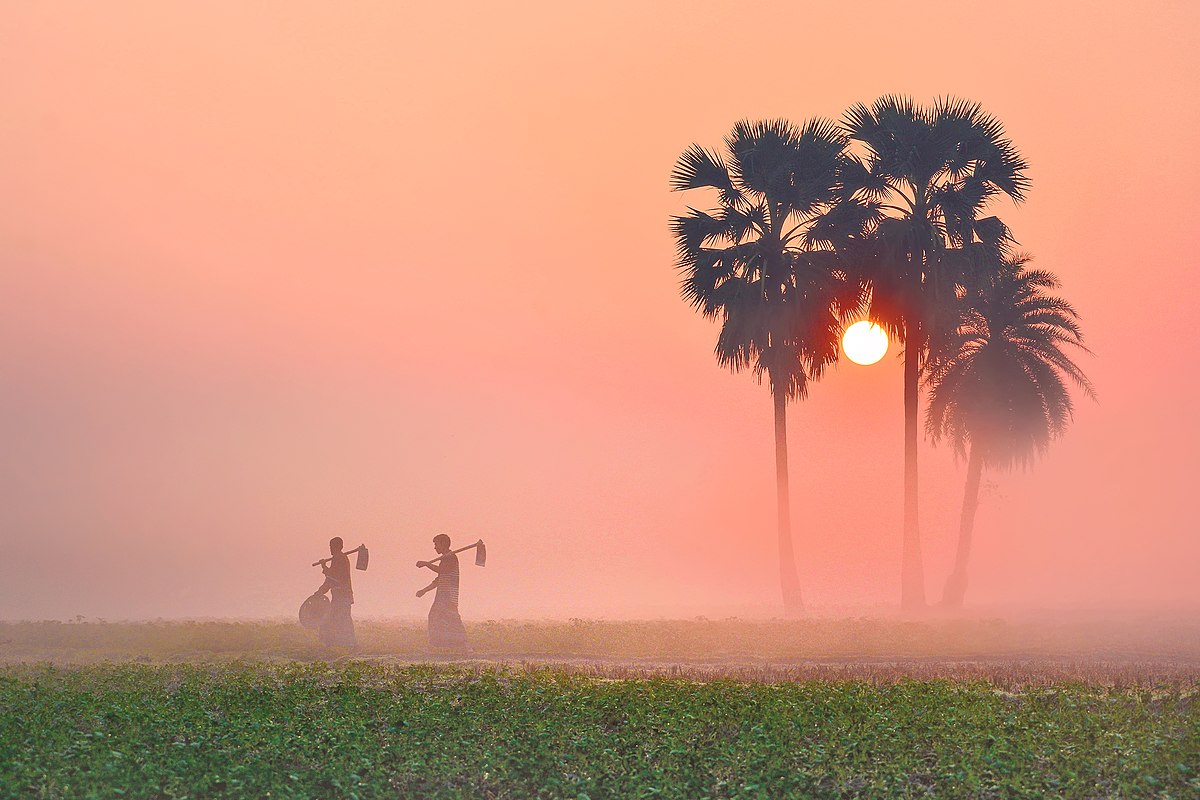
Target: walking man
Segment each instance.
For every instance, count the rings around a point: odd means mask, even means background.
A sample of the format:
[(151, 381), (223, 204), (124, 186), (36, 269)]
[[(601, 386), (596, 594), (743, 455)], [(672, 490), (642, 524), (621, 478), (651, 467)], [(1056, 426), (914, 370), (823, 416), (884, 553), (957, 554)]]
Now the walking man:
[(351, 570), (348, 556), (342, 552), (343, 540), (339, 537), (333, 537), (329, 543), (331, 558), (321, 566), (326, 579), (314, 594), (320, 595), (330, 591), (331, 596), (330, 610), (319, 629), (319, 639), (327, 646), (357, 647), (357, 643), (351, 613), (351, 606), (354, 602), (351, 580)]
[(451, 539), (445, 534), (439, 534), (433, 538), (434, 549), (439, 555), (438, 564), (420, 560), (416, 564), (417, 568), (426, 567), (438, 574), (431, 584), (417, 591), (416, 596), (420, 597), (436, 588), (436, 595), (428, 616), (428, 638), (431, 646), (462, 652), (469, 652), (465, 630), (459, 612), (459, 562), (456, 554), (451, 551)]

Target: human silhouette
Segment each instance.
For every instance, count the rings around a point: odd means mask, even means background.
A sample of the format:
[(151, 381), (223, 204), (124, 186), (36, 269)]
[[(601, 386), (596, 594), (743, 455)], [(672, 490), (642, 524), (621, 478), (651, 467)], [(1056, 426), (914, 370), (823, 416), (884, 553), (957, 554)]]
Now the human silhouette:
[(319, 595), (329, 592), (331, 597), (330, 609), (319, 629), (319, 638), (326, 646), (338, 646), (355, 647), (357, 644), (351, 612), (353, 597), (350, 562), (348, 556), (342, 552), (343, 540), (339, 537), (333, 537), (329, 543), (331, 558), (321, 566), (326, 579), (314, 594)]
[(416, 592), (417, 598), (436, 588), (436, 595), (428, 616), (428, 638), (431, 646), (463, 652), (469, 652), (465, 630), (459, 612), (459, 582), (460, 574), (458, 556), (451, 551), (451, 539), (445, 534), (439, 534), (433, 538), (434, 549), (441, 556), (439, 564), (426, 561), (418, 561), (415, 566), (428, 568), (439, 574), (432, 583)]

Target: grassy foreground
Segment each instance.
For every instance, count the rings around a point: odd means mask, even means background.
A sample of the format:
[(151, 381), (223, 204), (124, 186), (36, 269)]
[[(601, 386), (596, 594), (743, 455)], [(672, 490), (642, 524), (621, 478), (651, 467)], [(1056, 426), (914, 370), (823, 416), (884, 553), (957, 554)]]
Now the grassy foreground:
[(611, 680), (554, 670), (488, 666), (422, 666), (349, 661), (334, 663), (107, 664), (75, 666), (17, 664), (0, 667), (0, 796), (13, 797), (555, 798), (1004, 797), (1200, 797), (1200, 708), (1194, 686), (1119, 688), (1068, 684), (1004, 691), (987, 682), (899, 681), (888, 684), (824, 681), (776, 683), (671, 679)]
[(361, 621), (356, 651), (328, 650), (292, 621), (112, 623), (0, 622), (0, 797), (279, 798), (453, 798), (1114, 797), (1200, 798), (1200, 618), (1185, 616), (1114, 620), (876, 619), (468, 622), (475, 656), (457, 661), (430, 651), (420, 622)]

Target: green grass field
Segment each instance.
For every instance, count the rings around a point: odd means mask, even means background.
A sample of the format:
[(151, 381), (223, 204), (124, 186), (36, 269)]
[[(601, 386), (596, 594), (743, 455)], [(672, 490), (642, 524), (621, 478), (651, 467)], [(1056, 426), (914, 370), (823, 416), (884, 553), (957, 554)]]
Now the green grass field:
[(361, 625), (363, 646), (357, 654), (331, 653), (310, 646), (309, 632), (284, 624), (0, 624), (0, 780), (0, 797), (279, 798), (454, 798), (1107, 797), (1200, 798), (1200, 675), (1192, 641), (1175, 628), (1128, 631), (1014, 629), (1004, 623), (807, 622), (495, 623), (469, 626), (477, 654), (457, 663), (429, 663), (415, 625)]

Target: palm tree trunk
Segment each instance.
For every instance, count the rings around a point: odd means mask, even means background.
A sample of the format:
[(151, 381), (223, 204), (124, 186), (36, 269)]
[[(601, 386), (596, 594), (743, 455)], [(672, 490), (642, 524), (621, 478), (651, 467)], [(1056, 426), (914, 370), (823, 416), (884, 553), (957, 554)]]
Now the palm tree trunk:
[(901, 605), (904, 610), (913, 610), (923, 608), (926, 602), (922, 557), (919, 532), (917, 496), (918, 492), (917, 450), (918, 446), (918, 361), (920, 346), (920, 334), (919, 325), (910, 322), (913, 329), (906, 331), (904, 363), (905, 444), (904, 513), (902, 565)]
[(787, 445), (786, 436), (786, 394), (782, 391), (773, 390), (776, 456), (778, 517), (778, 535), (782, 597), (786, 616), (798, 616), (803, 613), (803, 605), (791, 534)]
[(960, 528), (954, 567), (945, 585), (942, 602), (944, 606), (957, 609), (962, 607), (967, 583), (967, 568), (970, 552), (974, 521), (978, 506), (979, 492), (983, 467), (983, 459), (979, 448), (972, 446), (969, 459), (968, 470), (960, 519)]

